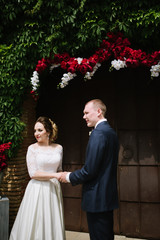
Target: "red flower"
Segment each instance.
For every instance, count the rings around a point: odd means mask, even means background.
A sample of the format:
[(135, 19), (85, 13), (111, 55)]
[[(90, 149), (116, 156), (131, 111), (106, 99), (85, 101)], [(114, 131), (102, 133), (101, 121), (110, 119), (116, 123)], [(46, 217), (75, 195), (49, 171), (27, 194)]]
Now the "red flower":
[(103, 55), (99, 57), (99, 63), (101, 63), (105, 61), (105, 56)]
[(9, 149), (11, 146), (11, 142), (7, 142), (9, 143), (5, 143), (0, 145), (0, 171), (1, 171), (7, 167), (7, 162), (6, 164), (7, 158), (7, 157), (5, 153), (4, 152), (4, 151)]
[(68, 53), (64, 53), (62, 54), (55, 54), (54, 57), (54, 63), (56, 63), (57, 64), (62, 62), (63, 61), (67, 62), (68, 60), (69, 62), (70, 57)]
[(77, 70), (81, 72), (82, 74), (86, 74), (87, 70), (88, 72), (88, 68), (87, 64), (80, 64), (77, 66)]
[(36, 92), (32, 90), (33, 91), (30, 91), (31, 94), (34, 100), (37, 101), (39, 97), (37, 92)]
[(111, 55), (112, 54), (108, 51), (104, 51), (102, 55), (104, 58), (104, 60), (108, 60)]
[(110, 49), (111, 45), (111, 43), (109, 41), (103, 40), (101, 45), (101, 49), (102, 48), (107, 50), (108, 49)]
[(126, 59), (126, 63), (127, 67), (138, 67), (140, 65), (138, 60), (132, 59), (128, 58), (130, 59)]
[(109, 39), (110, 40), (116, 39), (115, 38), (115, 34), (111, 32), (109, 32), (108, 31), (107, 36)]
[(96, 64), (97, 63), (93, 57), (91, 57), (90, 56), (89, 61), (90, 66), (94, 67)]
[(96, 62), (97, 63), (99, 59), (99, 57), (97, 53), (96, 52), (93, 56), (92, 54), (92, 60), (93, 58)]
[(69, 68), (71, 66), (76, 66), (78, 64), (77, 60), (74, 59), (76, 58), (70, 58), (70, 60), (66, 62), (66, 67)]
[(123, 41), (123, 45), (126, 46), (132, 45), (131, 44), (127, 38), (126, 37)]
[(61, 64), (61, 68), (63, 69), (67, 69), (67, 65), (66, 67), (67, 63), (68, 62), (62, 61)]
[(87, 67), (88, 65), (88, 72), (92, 72), (93, 71), (93, 67), (92, 66), (88, 64)]
[(116, 46), (113, 50), (114, 55), (116, 59), (119, 58), (121, 53), (123, 49), (121, 46)]
[(73, 67), (75, 66), (71, 66), (68, 68), (68, 72), (75, 73), (76, 71), (77, 70)]
[(43, 72), (47, 67), (50, 63), (50, 60), (46, 58), (44, 59), (43, 57), (41, 61), (39, 60), (35, 70), (39, 73)]

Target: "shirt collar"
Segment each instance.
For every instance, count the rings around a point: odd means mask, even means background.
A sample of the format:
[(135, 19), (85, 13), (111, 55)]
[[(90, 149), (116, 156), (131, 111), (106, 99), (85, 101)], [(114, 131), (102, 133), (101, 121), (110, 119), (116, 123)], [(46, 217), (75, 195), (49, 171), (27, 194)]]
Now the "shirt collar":
[(100, 120), (96, 123), (95, 128), (96, 128), (98, 124), (102, 122), (107, 121), (107, 120), (108, 119), (104, 118)]

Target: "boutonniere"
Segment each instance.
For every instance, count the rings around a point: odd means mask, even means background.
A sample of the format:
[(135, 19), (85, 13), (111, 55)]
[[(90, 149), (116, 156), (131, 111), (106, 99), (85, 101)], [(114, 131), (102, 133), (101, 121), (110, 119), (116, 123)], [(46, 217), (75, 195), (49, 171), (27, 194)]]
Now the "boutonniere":
[(90, 136), (93, 130), (93, 128), (90, 132), (89, 130), (89, 136)]

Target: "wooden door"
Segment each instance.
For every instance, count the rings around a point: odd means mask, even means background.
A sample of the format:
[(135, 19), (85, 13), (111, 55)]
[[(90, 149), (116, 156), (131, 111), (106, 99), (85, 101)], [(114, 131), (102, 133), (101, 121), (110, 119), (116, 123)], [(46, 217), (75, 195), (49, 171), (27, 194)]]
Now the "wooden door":
[(140, 238), (151, 239), (160, 239), (160, 169), (160, 108), (159, 79), (156, 79), (150, 82), (149, 72), (144, 69), (139, 69), (137, 70), (130, 70), (122, 73), (123, 84), (117, 82), (116, 88), (117, 90), (117, 125), (120, 144), (118, 173), (119, 191), (120, 206), (119, 211), (119, 234)]
[[(37, 116), (44, 115), (51, 117), (57, 124), (59, 128), (59, 135), (58, 142), (63, 145), (64, 150), (63, 167), (65, 171), (73, 171), (82, 167), (85, 159), (85, 151), (88, 140), (88, 133), (89, 131), (83, 118), (83, 109), (86, 102), (94, 98), (100, 98), (107, 104), (107, 118), (110, 124), (118, 134), (120, 144), (118, 172), (119, 209), (114, 212), (114, 227), (115, 233), (132, 237), (160, 239), (160, 231), (159, 227), (160, 217), (160, 137), (160, 97), (159, 90), (160, 85), (157, 79), (149, 83), (150, 77), (149, 71), (145, 69), (130, 69), (108, 72), (108, 65), (103, 65), (96, 73), (92, 80), (85, 82), (79, 77), (73, 80), (65, 89), (61, 89), (57, 91), (52, 90), (56, 83), (56, 79), (60, 79), (63, 73), (57, 69), (55, 75), (50, 77), (44, 85), (43, 91), (37, 106)], [(65, 217), (66, 229), (76, 231), (88, 231), (85, 213), (81, 209), (81, 194), (82, 186), (80, 185), (73, 187), (69, 184), (62, 184), (64, 200)]]

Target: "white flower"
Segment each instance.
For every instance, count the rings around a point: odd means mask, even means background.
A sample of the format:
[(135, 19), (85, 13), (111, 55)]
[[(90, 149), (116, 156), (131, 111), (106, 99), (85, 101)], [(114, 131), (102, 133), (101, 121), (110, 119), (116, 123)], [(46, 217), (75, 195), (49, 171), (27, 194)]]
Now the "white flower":
[(89, 132), (89, 136), (90, 136), (93, 130), (92, 130), (90, 131)]
[(39, 83), (39, 75), (37, 71), (35, 71), (34, 70), (33, 75), (31, 78), (32, 90), (35, 91), (36, 91)]
[(68, 85), (68, 82), (74, 78), (76, 76), (77, 76), (74, 72), (73, 74), (70, 72), (66, 73), (64, 73), (62, 78), (61, 79), (60, 85), (59, 83), (60, 88), (63, 88)]
[(119, 69), (127, 67), (126, 62), (118, 59), (119, 60), (114, 60), (111, 62), (111, 66), (117, 70), (119, 70)]
[(50, 71), (51, 71), (55, 68), (60, 66), (62, 64), (52, 64), (50, 67)]
[(151, 71), (151, 77), (158, 77), (160, 72), (160, 62), (157, 63), (159, 64), (151, 66), (150, 73)]
[(91, 72), (87, 72), (84, 77), (84, 79), (90, 80), (97, 70), (101, 65), (102, 64), (98, 63), (93, 67), (93, 71)]
[(90, 80), (92, 76), (91, 77), (91, 72), (87, 72), (84, 77), (86, 79)]
[(78, 64), (82, 64), (81, 63), (83, 59), (84, 58), (77, 57), (79, 58), (75, 58), (78, 62)]

